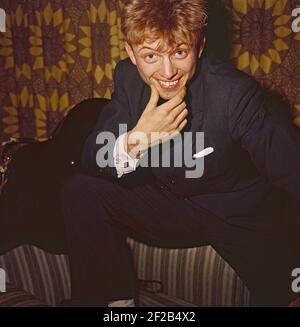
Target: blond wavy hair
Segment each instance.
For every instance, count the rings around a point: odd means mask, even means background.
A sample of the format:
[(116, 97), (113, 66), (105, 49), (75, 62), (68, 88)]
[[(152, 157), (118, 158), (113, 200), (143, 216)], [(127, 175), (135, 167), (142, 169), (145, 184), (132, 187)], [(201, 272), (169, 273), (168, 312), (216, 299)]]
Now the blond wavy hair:
[(160, 38), (164, 40), (171, 46), (182, 43), (194, 45), (203, 37), (203, 32), (207, 25), (207, 0), (123, 0), (121, 16), (121, 28), (126, 41), (130, 45), (136, 45), (141, 44), (145, 41), (150, 42)]

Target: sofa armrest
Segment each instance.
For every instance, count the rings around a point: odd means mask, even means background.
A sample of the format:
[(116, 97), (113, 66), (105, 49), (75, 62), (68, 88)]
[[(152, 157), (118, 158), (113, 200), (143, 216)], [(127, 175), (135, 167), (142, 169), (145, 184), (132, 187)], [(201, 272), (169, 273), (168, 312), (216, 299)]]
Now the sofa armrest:
[(0, 256), (0, 267), (6, 271), (7, 278), (7, 282), (14, 287), (18, 289), (24, 290), (34, 295), (36, 298), (50, 306), (57, 306), (62, 300), (70, 298), (70, 282), (68, 256), (64, 255), (53, 255), (37, 247), (30, 245), (22, 245)]

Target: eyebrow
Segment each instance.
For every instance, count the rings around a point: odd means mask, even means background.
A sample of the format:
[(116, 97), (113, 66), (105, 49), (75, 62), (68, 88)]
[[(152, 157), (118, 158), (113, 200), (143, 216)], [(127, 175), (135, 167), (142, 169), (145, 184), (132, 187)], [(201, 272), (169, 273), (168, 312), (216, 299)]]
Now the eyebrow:
[[(153, 48), (145, 46), (146, 47), (143, 47), (137, 51), (139, 52), (143, 50), (147, 50), (146, 49), (154, 51), (159, 52), (158, 48)], [(182, 46), (188, 46), (187, 44), (183, 43), (180, 44), (173, 49), (171, 50), (174, 51), (176, 49), (180, 48)]]
[(146, 49), (154, 51), (158, 51), (159, 50), (149, 47), (144, 47), (138, 50), (138, 52), (139, 52)]

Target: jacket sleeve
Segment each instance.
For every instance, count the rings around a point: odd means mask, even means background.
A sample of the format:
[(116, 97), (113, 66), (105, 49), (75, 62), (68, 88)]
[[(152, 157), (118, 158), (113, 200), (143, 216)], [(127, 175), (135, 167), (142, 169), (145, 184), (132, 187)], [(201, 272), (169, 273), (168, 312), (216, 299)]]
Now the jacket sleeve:
[(229, 127), (233, 140), (239, 143), (241, 147), (248, 152), (253, 162), (261, 174), (273, 185), (284, 192), (287, 196), (290, 212), (293, 214), (294, 222), (299, 238), (300, 236), (300, 138), (299, 129), (293, 125), (292, 120), (280, 106), (280, 102), (275, 101), (261, 90), (257, 83), (251, 78), (245, 78), (242, 83), (235, 87), (230, 97), (228, 111)]
[[(132, 128), (131, 123), (131, 116), (130, 116), (128, 99), (124, 89), (124, 84), (126, 77), (123, 71), (122, 61), (115, 67), (114, 78), (114, 92), (111, 100), (100, 115), (94, 129), (85, 142), (82, 153), (81, 162), (82, 166), (87, 173), (91, 175), (97, 176), (101, 175), (111, 177), (117, 177), (117, 173), (114, 162), (113, 151), (116, 139), (122, 134)], [(124, 129), (126, 124), (127, 130)]]

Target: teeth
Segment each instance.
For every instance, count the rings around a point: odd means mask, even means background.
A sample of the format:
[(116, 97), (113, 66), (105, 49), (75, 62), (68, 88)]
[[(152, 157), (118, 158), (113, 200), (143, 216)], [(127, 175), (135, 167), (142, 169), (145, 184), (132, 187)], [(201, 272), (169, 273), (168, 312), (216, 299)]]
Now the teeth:
[(175, 86), (178, 82), (180, 80), (178, 80), (171, 82), (167, 82), (159, 80), (159, 83), (164, 87), (171, 87)]

